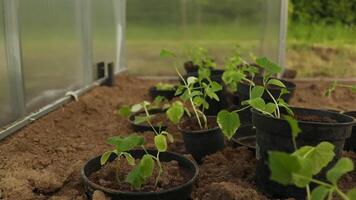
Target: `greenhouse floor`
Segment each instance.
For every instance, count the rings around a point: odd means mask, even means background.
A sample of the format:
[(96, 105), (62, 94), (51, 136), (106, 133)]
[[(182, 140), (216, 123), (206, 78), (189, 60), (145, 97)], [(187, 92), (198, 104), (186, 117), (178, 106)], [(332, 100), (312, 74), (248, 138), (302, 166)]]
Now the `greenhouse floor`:
[[(144, 80), (134, 76), (123, 74), (117, 77), (117, 85), (111, 88), (107, 87), (99, 87), (79, 98), (79, 102), (72, 102), (53, 112), (19, 131), (11, 136), (0, 142), (0, 199), (17, 200), (43, 199), (56, 200), (82, 200), (86, 199), (80, 177), (80, 171), (84, 163), (89, 159), (111, 148), (105, 141), (109, 136), (118, 135), (126, 135), (131, 133), (128, 121), (120, 117), (115, 112), (120, 105), (135, 103), (148, 98), (148, 87), (152, 85), (158, 80)], [(269, 199), (256, 189), (254, 167), (256, 162), (253, 153), (244, 148), (235, 149), (227, 146), (223, 151), (207, 157), (200, 167), (200, 172), (192, 198), (197, 199), (218, 200), (249, 199)], [(296, 81), (298, 88), (291, 104), (297, 106), (345, 110), (356, 110), (355, 96), (346, 90), (339, 89), (329, 98), (323, 97), (323, 92), (330, 82), (318, 81)], [(170, 132), (175, 136), (176, 142), (168, 147), (172, 151), (183, 153), (184, 149), (180, 133), (173, 127), (169, 127)], [(356, 187), (356, 171), (344, 176), (340, 186), (345, 189)], [(345, 156), (350, 156), (356, 163), (356, 154), (345, 152)], [(146, 133), (145, 136), (152, 144), (153, 134)], [(95, 199), (106, 199), (99, 195)]]

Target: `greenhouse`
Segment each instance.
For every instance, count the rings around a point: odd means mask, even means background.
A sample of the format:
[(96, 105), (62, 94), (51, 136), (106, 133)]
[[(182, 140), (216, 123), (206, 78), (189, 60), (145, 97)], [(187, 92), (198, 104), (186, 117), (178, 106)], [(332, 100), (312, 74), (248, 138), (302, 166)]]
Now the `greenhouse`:
[(333, 199), (356, 200), (356, 82), (356, 3), (351, 0), (219, 0), (10, 0), (0, 0), (0, 200), (228, 200), (305, 199), (310, 200)]

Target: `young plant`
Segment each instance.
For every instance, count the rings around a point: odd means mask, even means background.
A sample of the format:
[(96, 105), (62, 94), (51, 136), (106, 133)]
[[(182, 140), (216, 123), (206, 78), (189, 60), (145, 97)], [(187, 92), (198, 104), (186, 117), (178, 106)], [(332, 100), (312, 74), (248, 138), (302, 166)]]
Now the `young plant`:
[(343, 84), (338, 83), (338, 81), (334, 81), (332, 85), (330, 85), (330, 86), (325, 93), (325, 96), (329, 96), (335, 91), (337, 87), (349, 89), (354, 93), (356, 93), (356, 84), (353, 85)]
[[(190, 106), (193, 111), (191, 112), (185, 107), (183, 103), (179, 102), (173, 103), (167, 111), (168, 118), (175, 124), (179, 123), (184, 114), (184, 110), (189, 116), (193, 115), (196, 119), (201, 130), (208, 129), (207, 119), (204, 113), (204, 109), (209, 109), (209, 105), (207, 101), (207, 97), (208, 98), (218, 101), (220, 100), (216, 93), (221, 90), (222, 90), (222, 86), (218, 83), (211, 80), (211, 70), (208, 68), (200, 67), (199, 70), (198, 77), (191, 76), (186, 78), (185, 79), (176, 67), (177, 73), (181, 80), (182, 84), (178, 86), (175, 95), (180, 97), (183, 102), (189, 102)], [(174, 53), (170, 52), (167, 50), (162, 50), (160, 55), (163, 57), (176, 57)]]
[[(245, 65), (239, 68), (235, 67), (242, 61), (239, 57), (232, 57), (227, 65), (227, 71), (223, 75), (224, 83), (233, 90), (237, 90), (237, 84), (246, 83), (250, 86), (249, 91), (250, 95), (249, 99), (241, 103), (242, 108), (230, 112), (226, 110), (223, 110), (218, 113), (217, 122), (223, 133), (228, 139), (231, 139), (238, 129), (240, 125), (240, 122), (238, 112), (249, 108), (253, 108), (262, 113), (277, 118), (281, 118), (281, 113), (280, 108), (284, 108), (290, 115), (294, 115), (288, 104), (283, 100), (282, 96), (288, 93), (285, 84), (279, 80), (272, 77), (281, 72), (282, 68), (276, 64), (273, 63), (266, 58), (265, 57), (256, 59), (256, 64), (260, 66), (265, 72), (261, 84), (255, 84), (253, 80), (256, 72), (257, 72), (257, 68), (253, 66)], [(281, 88), (281, 92), (277, 98), (274, 97), (270, 91), (270, 87), (277, 87)], [(271, 100), (272, 98), (272, 102), (266, 102), (263, 95), (266, 93)]]
[[(307, 197), (308, 200), (317, 200), (332, 199), (335, 193), (337, 195), (342, 199), (347, 200), (356, 200), (356, 189), (353, 189), (345, 193), (338, 187), (338, 182), (341, 177), (354, 169), (354, 163), (348, 158), (341, 158), (326, 174), (327, 181), (317, 180), (313, 176), (317, 174), (332, 161), (335, 155), (334, 152), (334, 146), (328, 142), (322, 142), (315, 147), (309, 146), (305, 146), (298, 148), (296, 142), (296, 138), (300, 132), (300, 129), (296, 120), (289, 116), (285, 118), (290, 124), (292, 132), (292, 138), (295, 150), (293, 153), (289, 153), (274, 151), (269, 151), (269, 167), (271, 171), (271, 180), (275, 181), (283, 185), (294, 185), (298, 187), (306, 189)], [(310, 184), (313, 183), (318, 185), (312, 192), (310, 189)]]
[(216, 66), (216, 64), (209, 54), (208, 50), (202, 47), (196, 47), (191, 49), (190, 49), (188, 53), (191, 61), (193, 62), (193, 64), (198, 66), (200, 68), (198, 69), (206, 68), (204, 69), (215, 68)]
[(164, 83), (160, 82), (156, 84), (155, 87), (156, 89), (160, 91), (169, 90), (175, 90), (175, 86), (174, 85), (169, 83)]

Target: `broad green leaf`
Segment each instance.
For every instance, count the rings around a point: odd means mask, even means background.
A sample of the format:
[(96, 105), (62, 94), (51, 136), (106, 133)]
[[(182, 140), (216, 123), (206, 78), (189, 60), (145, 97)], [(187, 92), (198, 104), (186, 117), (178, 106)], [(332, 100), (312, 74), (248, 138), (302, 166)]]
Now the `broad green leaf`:
[(294, 179), (292, 174), (298, 172), (301, 168), (300, 164), (297, 157), (289, 155), (289, 154), (282, 152), (276, 152), (270, 151), (272, 152), (268, 152), (269, 156), (269, 167), (271, 171), (271, 175), (270, 179), (284, 185), (293, 184)]
[(272, 114), (273, 113), (275, 112), (277, 107), (276, 108), (276, 104), (272, 103), (267, 103), (265, 107), (264, 111)]
[(330, 191), (330, 189), (323, 186), (319, 186), (315, 188), (311, 193), (311, 200), (324, 200), (328, 195)]
[(240, 121), (238, 113), (232, 112), (231, 113), (225, 110), (223, 110), (219, 112), (217, 116), (217, 122), (224, 135), (230, 140), (236, 132), (237, 130), (240, 126)]
[(197, 82), (199, 80), (195, 77), (191, 76), (187, 78), (187, 84), (190, 85), (191, 85)]
[(291, 129), (293, 138), (297, 138), (297, 137), (301, 131), (301, 130), (298, 124), (298, 121), (292, 117), (287, 115), (285, 115), (284, 118), (289, 124), (289, 125)]
[(122, 106), (119, 110), (119, 115), (126, 118), (129, 117), (130, 113), (131, 115), (131, 106), (125, 105), (126, 106)]
[(156, 147), (158, 151), (163, 152), (165, 152), (167, 149), (167, 144), (166, 137), (162, 134), (155, 136), (154, 140), (155, 144)]
[(135, 160), (132, 156), (131, 154), (124, 152), (121, 154), (124, 155), (125, 158), (129, 164), (129, 165), (133, 165), (131, 166), (135, 165)]
[(115, 145), (118, 152), (119, 153), (128, 151), (138, 146), (142, 146), (140, 145), (144, 144), (144, 137), (136, 134), (131, 135), (126, 137), (114, 136), (116, 137), (110, 137), (107, 141), (108, 144)]
[(256, 86), (252, 88), (250, 95), (250, 99), (253, 100), (251, 99), (261, 98), (265, 90), (266, 89), (262, 86)]
[(334, 145), (328, 142), (321, 142), (320, 144), (315, 147), (308, 146), (304, 146), (299, 149), (292, 154), (303, 159), (308, 159), (312, 162), (312, 166), (311, 167), (314, 175), (318, 174), (319, 172), (331, 162), (335, 155), (334, 150)]
[(166, 112), (166, 114), (169, 120), (175, 124), (178, 124), (183, 116), (184, 114), (184, 108), (182, 103), (178, 101), (172, 104)]
[(356, 200), (356, 189), (352, 189), (348, 191), (347, 194), (347, 195), (350, 199), (351, 200)]
[[(300, 166), (300, 168), (298, 171), (294, 172), (293, 173), (293, 184), (297, 186), (297, 187), (304, 188), (308, 185), (310, 184), (310, 179), (311, 179), (313, 175), (312, 166), (312, 161), (309, 159), (304, 159), (297, 157), (298, 162)], [(305, 178), (306, 177), (308, 178)]]
[(126, 178), (126, 182), (130, 183), (135, 189), (139, 190), (142, 186), (148, 179), (148, 178), (152, 176), (154, 168), (154, 161), (150, 155), (144, 155), (140, 161), (140, 163), (128, 174)]
[(164, 49), (162, 49), (160, 53), (160, 57), (164, 58), (165, 57), (176, 57), (176, 54), (168, 50)]
[(351, 171), (353, 171), (354, 167), (352, 160), (348, 158), (341, 158), (333, 167), (333, 168), (328, 171), (327, 174), (327, 180), (329, 180), (332, 184), (336, 185), (340, 178), (345, 174)]
[(143, 105), (141, 104), (136, 104), (131, 107), (131, 112), (137, 112), (143, 109)]
[(261, 57), (263, 58), (257, 58), (256, 60), (256, 64), (260, 66), (266, 70), (268, 72), (272, 74), (280, 73), (282, 69), (281, 67), (267, 59), (266, 57)]
[(106, 151), (108, 152), (103, 153), (100, 160), (101, 165), (107, 164), (106, 163), (110, 157), (113, 152), (111, 151)]
[(285, 84), (281, 81), (277, 79), (271, 79), (266, 83), (269, 85), (274, 85), (279, 87), (286, 88)]
[(266, 106), (265, 101), (261, 98), (254, 98), (256, 99), (252, 99), (248, 101), (249, 105), (250, 105), (254, 108), (258, 110), (262, 110), (262, 111), (264, 110)]

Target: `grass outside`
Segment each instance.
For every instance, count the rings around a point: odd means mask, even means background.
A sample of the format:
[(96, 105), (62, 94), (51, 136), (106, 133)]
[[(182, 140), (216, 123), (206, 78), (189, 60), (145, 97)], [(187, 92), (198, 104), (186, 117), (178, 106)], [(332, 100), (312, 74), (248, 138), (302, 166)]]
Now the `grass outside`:
[[(183, 28), (162, 26), (163, 27), (151, 27), (136, 25), (128, 25), (127, 40), (127, 64), (132, 73), (147, 75), (165, 75), (174, 73), (172, 64), (172, 60), (164, 60), (159, 57), (159, 53), (162, 48), (173, 50), (183, 56), (189, 46), (202, 46), (208, 48), (216, 59), (218, 64), (222, 65), (224, 59), (233, 53), (234, 45), (241, 45), (241, 50), (246, 52), (261, 53), (259, 49), (260, 43), (259, 38), (263, 37), (261, 29), (257, 26), (248, 25), (246, 24), (238, 26), (234, 24), (204, 26), (199, 29), (195, 26)], [(297, 70), (298, 72), (298, 77), (318, 77), (349, 78), (356, 77), (356, 27), (330, 26), (317, 25), (313, 26), (298, 24), (289, 24), (286, 63), (286, 67)], [(177, 62), (182, 63), (184, 59), (182, 59)]]

